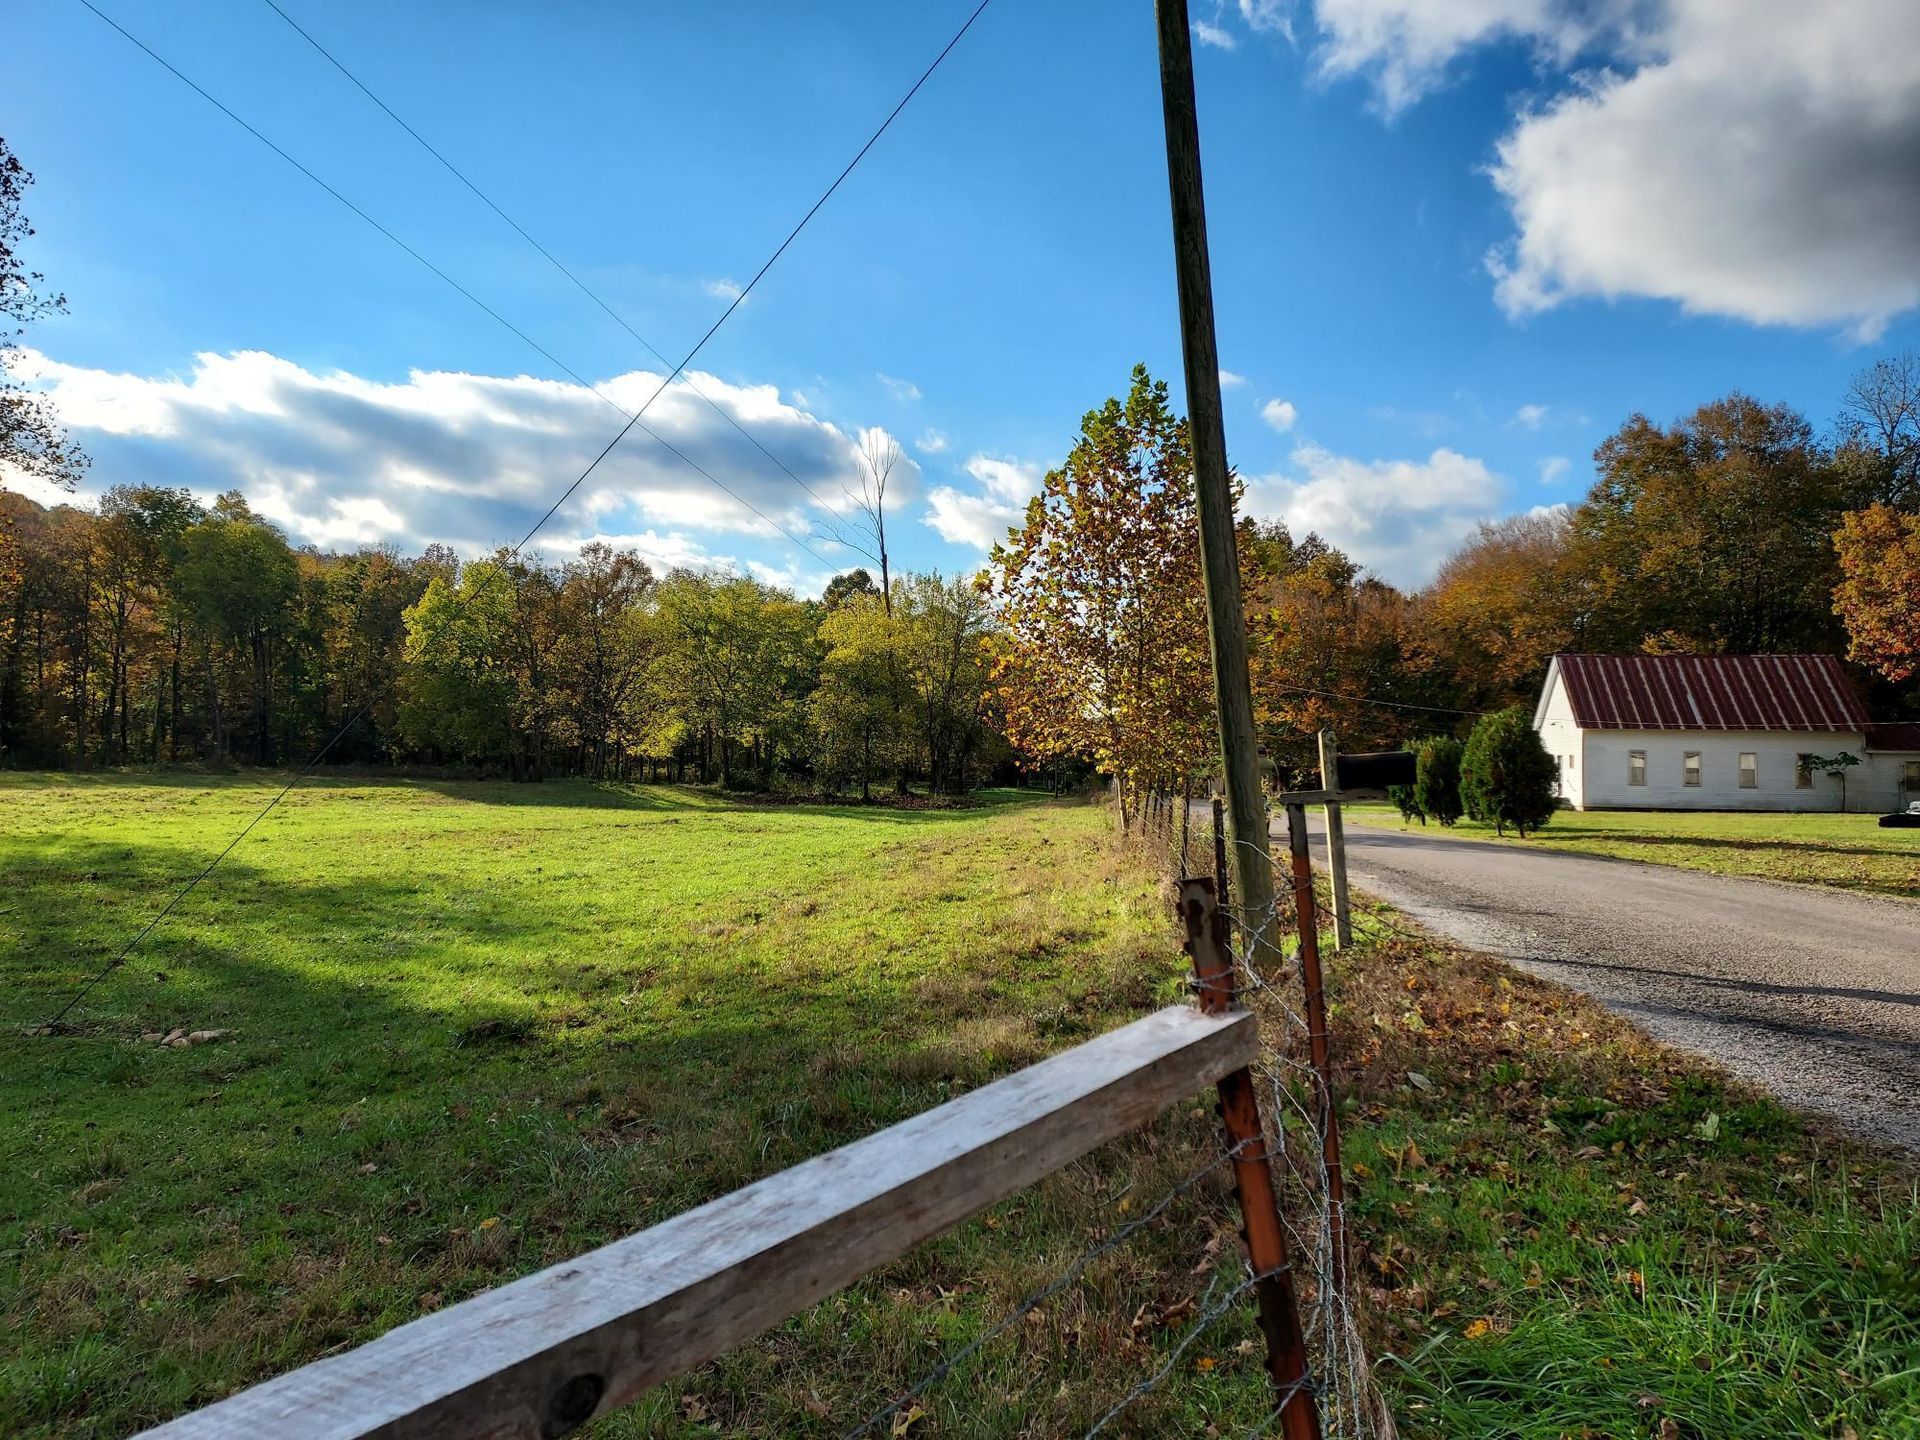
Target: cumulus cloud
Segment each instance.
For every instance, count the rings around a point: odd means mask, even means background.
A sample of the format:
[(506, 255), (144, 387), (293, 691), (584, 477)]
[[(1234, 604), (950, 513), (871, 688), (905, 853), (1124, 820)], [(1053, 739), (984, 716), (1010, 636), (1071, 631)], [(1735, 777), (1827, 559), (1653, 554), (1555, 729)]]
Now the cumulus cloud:
[(922, 452), (930, 455), (943, 453), (950, 448), (950, 438), (944, 431), (930, 427), (924, 431), (915, 442), (915, 447)]
[(1219, 372), (1219, 382), (1222, 390), (1235, 389), (1244, 386), (1247, 382), (1245, 376), (1223, 368)]
[(922, 521), (948, 542), (986, 550), (1005, 539), (1007, 531), (1021, 521), (1029, 498), (1039, 491), (1044, 471), (1036, 464), (977, 453), (966, 462), (965, 469), (979, 487), (971, 492), (951, 486), (935, 486), (928, 494), (929, 509)]
[(1571, 471), (1571, 462), (1567, 457), (1559, 456), (1543, 457), (1538, 463), (1538, 474), (1542, 484), (1555, 484), (1565, 478)]
[(1516, 411), (1510, 423), (1520, 428), (1532, 431), (1538, 431), (1548, 418), (1549, 409), (1546, 405), (1529, 403), (1521, 405)]
[(1525, 42), (1541, 63), (1563, 65), (1604, 41), (1625, 47), (1638, 35), (1655, 0), (1317, 0), (1313, 10), (1319, 35), (1318, 58), (1321, 74), (1333, 78), (1362, 74), (1373, 82), (1377, 106), (1391, 118), (1446, 82), (1452, 61), (1470, 48), (1503, 40)]
[[(204, 497), (234, 487), (298, 541), (333, 547), (390, 541), (411, 549), (439, 540), (471, 553), (517, 540), (620, 429), (623, 416), (593, 392), (570, 382), (417, 370), (396, 383), (315, 371), (262, 351), (197, 355), (187, 374), (148, 377), (70, 366), (25, 351), (20, 374), (52, 399), (56, 412), (93, 456), (92, 484), (135, 479), (190, 488)], [(732, 563), (684, 534), (691, 530), (770, 540), (787, 548), (775, 525), (805, 539), (821, 506), (737, 433), (700, 394), (731, 415), (821, 497), (838, 498), (855, 474), (854, 438), (783, 399), (775, 386), (738, 385), (698, 372), (699, 395), (682, 383), (662, 393), (641, 422), (660, 438), (633, 430), (541, 532), (538, 546), (563, 553), (596, 536), (642, 536), (650, 559)], [(653, 394), (662, 376), (638, 370), (611, 378), (598, 387), (629, 413)], [(735, 493), (726, 494), (687, 463), (700, 465)]]
[(1275, 397), (1265, 402), (1260, 411), (1262, 419), (1272, 428), (1278, 432), (1284, 433), (1292, 429), (1297, 419), (1297, 409), (1291, 402)]
[(1877, 337), (1891, 318), (1920, 303), (1920, 7), (1908, 0), (1527, 0), (1315, 0), (1319, 68), (1327, 76), (1362, 75), (1372, 82), (1378, 107), (1391, 117), (1444, 83), (1466, 52), (1497, 43), (1526, 46), (1544, 71), (1546, 94), (1527, 105), (1498, 144), (1489, 174), (1512, 214), (1515, 234), (1487, 257), (1499, 305), (1518, 318), (1579, 298), (1643, 297), (1672, 301), (1685, 310), (1762, 324), (1839, 325), (1861, 341)]
[(731, 301), (741, 298), (743, 291), (742, 287), (732, 280), (723, 277), (702, 281), (702, 288), (705, 293), (715, 298)]
[(1424, 460), (1366, 460), (1339, 455), (1312, 444), (1295, 448), (1286, 470), (1247, 481), (1246, 506), (1254, 516), (1282, 520), (1296, 537), (1313, 530), (1383, 578), (1401, 586), (1416, 587), (1429, 581), (1444, 557), (1500, 507), (1504, 484), (1482, 461), (1443, 447), (1435, 450)]
[(1652, 44), (1656, 55), (1629, 72), (1610, 72), (1526, 115), (1500, 143), (1491, 177), (1515, 216), (1517, 235), (1489, 258), (1499, 302), (1513, 316), (1537, 313), (1575, 297), (1647, 296), (1675, 301), (1686, 310), (1772, 324), (1843, 325), (1862, 340), (1876, 337), (1891, 317), (1920, 303), (1920, 9), (1908, 0), (1848, 0), (1809, 6), (1794, 0), (1702, 0), (1676, 8)]
[(911, 381), (891, 376), (882, 372), (876, 372), (876, 377), (896, 400), (904, 402), (913, 402), (922, 399), (922, 393), (918, 386)]

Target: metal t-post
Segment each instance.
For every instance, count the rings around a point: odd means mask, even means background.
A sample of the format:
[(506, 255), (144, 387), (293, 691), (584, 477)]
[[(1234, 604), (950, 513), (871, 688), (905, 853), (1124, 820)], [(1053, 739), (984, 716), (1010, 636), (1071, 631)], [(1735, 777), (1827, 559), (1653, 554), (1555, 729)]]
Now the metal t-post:
[(1332, 913), (1336, 948), (1344, 950), (1352, 945), (1352, 935), (1344, 840), (1344, 827), (1337, 772), (1338, 744), (1332, 729), (1322, 729), (1318, 736), (1319, 763), (1322, 788), (1332, 796), (1322, 808), (1326, 836)]
[[(1319, 1440), (1320, 1429), (1284, 1225), (1280, 1216), (1253, 1074), (1244, 1067), (1218, 1080), (1219, 1112), (1233, 1159), (1233, 1172), (1244, 1224), (1243, 1233), (1253, 1274), (1260, 1327), (1266, 1341), (1268, 1370), (1279, 1399), (1280, 1430), (1284, 1440)], [(1236, 1004), (1236, 981), (1224, 918), (1215, 900), (1213, 882), (1203, 877), (1181, 880), (1179, 902), (1201, 1010), (1222, 1014)]]

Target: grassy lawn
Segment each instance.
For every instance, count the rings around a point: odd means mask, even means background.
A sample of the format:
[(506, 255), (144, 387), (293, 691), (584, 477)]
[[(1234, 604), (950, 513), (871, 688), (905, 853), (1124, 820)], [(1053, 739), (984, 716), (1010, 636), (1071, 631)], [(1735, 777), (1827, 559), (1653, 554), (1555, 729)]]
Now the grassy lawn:
[[(1876, 815), (1708, 812), (1561, 811), (1535, 836), (1524, 842), (1510, 836), (1505, 843), (1525, 843), (1728, 874), (1810, 883), (1869, 892), (1920, 898), (1920, 830), (1879, 829)], [(1364, 824), (1400, 826), (1403, 820), (1392, 806), (1382, 803), (1350, 806), (1349, 817)], [(1451, 832), (1469, 838), (1496, 840), (1492, 827), (1463, 819)]]
[[(1164, 904), (1097, 808), (1015, 798), (957, 812), (742, 806), (686, 791), (584, 785), (312, 783), (299, 788), (74, 1016), (79, 1034), (24, 1037), (264, 800), (270, 781), (0, 776), (0, 953), (5, 960), (0, 1148), (0, 1299), (12, 1327), (0, 1366), (0, 1434), (118, 1434), (639, 1227), (901, 1118), (1177, 996), (1180, 960)], [(1057, 1270), (1138, 1197), (1192, 1170), (1211, 1149), (1210, 1111), (1180, 1111), (726, 1362), (603, 1426), (605, 1433), (839, 1434), (975, 1327)], [(1207, 1237), (1236, 1223), (1212, 1192), (1097, 1269), (1090, 1289), (1050, 1310), (1045, 1355), (1035, 1334), (956, 1390), (943, 1435), (1065, 1429), (1137, 1380), (1172, 1330), (1134, 1317), (1155, 1304), (1176, 1317)], [(1251, 1368), (1233, 1366), (1145, 1407), (1142, 1414), (1252, 1423), (1264, 1403)], [(960, 1417), (985, 1388), (1028, 1384), (1021, 1364), (1051, 1381), (1009, 1410)], [(170, 1049), (140, 1037), (177, 1028), (231, 1030), (220, 1042)], [(1100, 1358), (1083, 1388), (1055, 1397), (1080, 1345)]]
[[(639, 787), (323, 782), (300, 788), (75, 1016), (75, 1034), (26, 1035), (271, 793), (261, 778), (0, 777), (0, 1308), (0, 1434), (117, 1435), (643, 1225), (904, 1116), (1177, 996), (1182, 967), (1163, 894), (1100, 808), (1003, 796), (961, 812), (744, 806), (685, 791)], [(1408, 1436), (1895, 1436), (1920, 1434), (1920, 1242), (1910, 1170), (1835, 1140), (1648, 1041), (1581, 998), (1440, 945), (1399, 940), (1342, 957), (1333, 972), (1358, 1255), (1381, 1380)], [(595, 1430), (599, 1435), (838, 1435), (1215, 1153), (1208, 1105), (1197, 1100)], [(1167, 1356), (1214, 1257), (1235, 1263), (1237, 1216), (1205, 1185), (928, 1395), (901, 1435), (953, 1437), (1074, 1434)], [(1108, 1435), (1244, 1434), (1267, 1407), (1250, 1316), (1236, 1312)], [(232, 1033), (186, 1049), (140, 1038), (179, 1027)]]

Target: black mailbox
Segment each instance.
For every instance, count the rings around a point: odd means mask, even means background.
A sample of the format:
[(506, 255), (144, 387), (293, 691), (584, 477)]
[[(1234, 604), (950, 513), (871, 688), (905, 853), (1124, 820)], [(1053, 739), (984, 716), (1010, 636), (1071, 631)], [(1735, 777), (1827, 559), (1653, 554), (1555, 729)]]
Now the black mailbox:
[(1413, 785), (1416, 778), (1416, 756), (1412, 751), (1390, 751), (1355, 754), (1339, 754), (1336, 759), (1336, 789), (1343, 791), (1358, 789), (1383, 789), (1396, 785)]

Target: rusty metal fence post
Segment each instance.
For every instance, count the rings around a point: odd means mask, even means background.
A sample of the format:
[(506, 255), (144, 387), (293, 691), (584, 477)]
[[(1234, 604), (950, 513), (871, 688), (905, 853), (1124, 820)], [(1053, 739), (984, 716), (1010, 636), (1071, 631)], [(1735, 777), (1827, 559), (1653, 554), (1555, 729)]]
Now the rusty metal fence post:
[[(1260, 1327), (1266, 1340), (1268, 1369), (1279, 1398), (1281, 1433), (1286, 1440), (1319, 1440), (1320, 1428), (1283, 1225), (1281, 1221), (1252, 1072), (1243, 1067), (1218, 1081), (1219, 1111), (1233, 1158), (1233, 1170), (1258, 1309)], [(1215, 1014), (1235, 1005), (1236, 986), (1226, 914), (1216, 901), (1214, 883), (1203, 876), (1181, 880), (1179, 901), (1201, 1009)]]
[(1323, 974), (1319, 954), (1318, 917), (1313, 887), (1304, 803), (1286, 804), (1293, 898), (1296, 912), (1309, 1047), (1314, 1075), (1315, 1108), (1320, 1118), (1324, 1176), (1327, 1192), (1334, 1283), (1343, 1297), (1347, 1295), (1347, 1263), (1344, 1229), (1344, 1186), (1330, 1052)]

